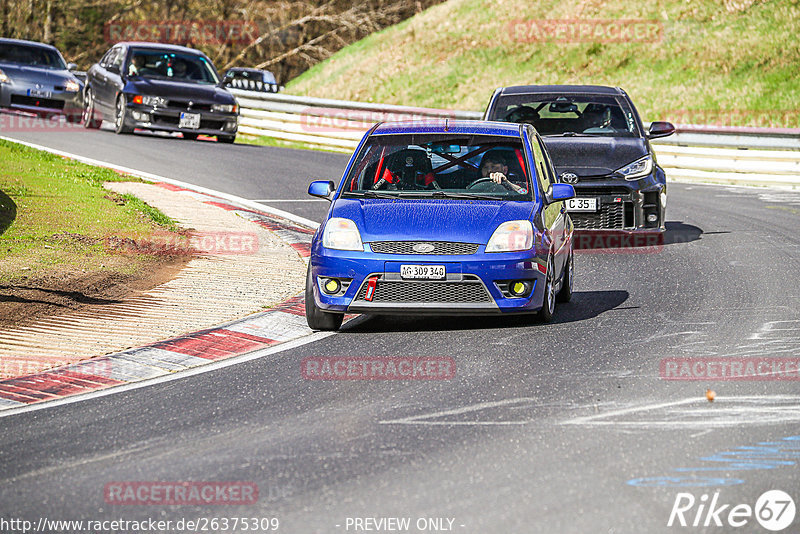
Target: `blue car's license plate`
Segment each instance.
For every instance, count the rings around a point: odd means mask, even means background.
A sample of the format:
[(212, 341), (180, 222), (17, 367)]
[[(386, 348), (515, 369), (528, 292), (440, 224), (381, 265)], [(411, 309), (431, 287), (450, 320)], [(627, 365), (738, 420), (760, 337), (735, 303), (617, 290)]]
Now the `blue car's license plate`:
[(402, 279), (444, 279), (446, 276), (446, 270), (444, 265), (401, 265), (400, 272)]

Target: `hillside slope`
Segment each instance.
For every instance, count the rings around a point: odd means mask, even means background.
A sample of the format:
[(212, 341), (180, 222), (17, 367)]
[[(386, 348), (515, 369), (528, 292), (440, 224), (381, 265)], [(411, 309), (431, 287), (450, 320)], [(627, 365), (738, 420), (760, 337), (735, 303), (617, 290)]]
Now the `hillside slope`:
[[(800, 127), (800, 46), (796, 43), (800, 28), (800, 3), (796, 0), (662, 0), (644, 3), (633, 0), (540, 0), (450, 0), (349, 46), (288, 84), (287, 92), (314, 96), (446, 108), (483, 110), (494, 87), (519, 84), (596, 84), (620, 86), (631, 94), (645, 120), (666, 119), (681, 123), (708, 123)], [(579, 42), (561, 32), (580, 31), (576, 23), (548, 26), (544, 19), (571, 20), (634, 20), (650, 22), (615, 22), (589, 26), (596, 34)], [(620, 34), (618, 29), (632, 26), (638, 24), (638, 34)]]

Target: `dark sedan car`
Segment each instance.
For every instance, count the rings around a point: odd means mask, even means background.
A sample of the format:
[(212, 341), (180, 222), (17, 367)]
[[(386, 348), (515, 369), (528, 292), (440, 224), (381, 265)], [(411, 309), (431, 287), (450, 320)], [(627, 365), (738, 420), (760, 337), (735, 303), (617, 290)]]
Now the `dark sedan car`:
[(135, 128), (182, 133), (184, 138), (195, 139), (200, 135), (215, 136), (220, 142), (233, 143), (238, 129), (238, 107), (234, 98), (222, 85), (220, 78), (210, 59), (200, 51), (180, 46), (135, 42), (115, 44), (87, 73), (83, 112), (84, 126), (97, 129), (104, 117), (113, 118), (116, 133), (131, 133)]
[(574, 185), (577, 197), (567, 202), (576, 230), (664, 231), (667, 190), (665, 171), (657, 164), (649, 139), (671, 135), (675, 129), (671, 123), (653, 122), (646, 131), (630, 98), (622, 89), (600, 86), (519, 86), (502, 88), (495, 91), (485, 113), (486, 120), (532, 124), (542, 136), (560, 181)]
[(81, 112), (81, 96), (82, 84), (69, 70), (75, 68), (74, 64), (66, 64), (62, 56), (56, 48), (50, 45), (29, 41), (10, 39), (0, 39), (0, 107), (34, 113), (41, 116), (51, 116), (64, 115), (70, 120), (79, 120)]

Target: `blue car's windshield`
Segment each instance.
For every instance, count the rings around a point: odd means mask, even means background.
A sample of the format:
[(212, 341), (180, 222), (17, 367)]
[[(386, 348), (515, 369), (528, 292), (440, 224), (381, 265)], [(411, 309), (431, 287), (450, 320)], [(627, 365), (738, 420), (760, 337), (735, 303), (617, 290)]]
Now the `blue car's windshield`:
[(419, 134), (415, 135), (373, 135), (359, 153), (343, 186), (343, 195), (351, 197), (458, 198), (477, 198), (505, 200), (531, 200), (531, 183), (521, 142), (517, 139), (494, 136), (455, 136)]
[(127, 74), (134, 77), (155, 78), (178, 80), (186, 82), (209, 84), (218, 84), (219, 80), (214, 70), (207, 59), (202, 56), (149, 49), (134, 49), (131, 54), (126, 69)]
[(614, 96), (603, 95), (524, 94), (500, 96), (488, 120), (532, 124), (542, 136), (581, 136), (634, 137), (640, 135), (631, 108), (624, 99)]
[(9, 63), (49, 69), (62, 70), (66, 70), (66, 66), (60, 55), (55, 50), (37, 46), (24, 45), (13, 43), (0, 43), (0, 63)]

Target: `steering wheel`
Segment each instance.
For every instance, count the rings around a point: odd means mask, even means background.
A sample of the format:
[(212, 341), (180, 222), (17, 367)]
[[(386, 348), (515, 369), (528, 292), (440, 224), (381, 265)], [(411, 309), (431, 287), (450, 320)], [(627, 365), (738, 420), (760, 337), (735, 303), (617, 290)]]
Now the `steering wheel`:
[[(480, 178), (467, 185), (465, 189), (471, 190), (475, 189), (479, 191), (492, 192), (506, 192), (507, 190), (502, 184), (498, 184), (488, 177), (483, 177), (485, 178)], [(490, 185), (489, 188), (485, 187), (486, 185)]]

